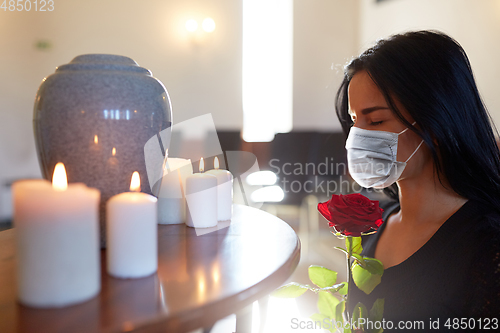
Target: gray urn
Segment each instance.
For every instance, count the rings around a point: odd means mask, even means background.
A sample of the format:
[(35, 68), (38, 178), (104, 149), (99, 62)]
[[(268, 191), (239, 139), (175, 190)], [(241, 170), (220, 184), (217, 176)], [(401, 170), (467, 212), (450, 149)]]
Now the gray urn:
[(141, 176), (141, 191), (152, 194), (147, 173), (144, 149), (146, 142), (153, 137), (158, 137), (163, 155), (168, 147), (168, 142), (161, 142), (159, 133), (172, 125), (172, 118), (170, 101), (167, 91), (161, 82), (152, 76), (150, 71), (140, 66), (133, 60), (124, 56), (101, 54), (79, 55), (68, 64), (58, 67), (54, 73), (44, 79), (37, 93), (34, 108), (34, 132), (39, 162), (44, 179), (51, 180), (56, 163), (61, 162), (65, 163), (69, 182), (82, 182), (101, 191), (101, 242), (104, 246), (105, 232), (105, 203), (111, 196), (129, 190), (132, 173), (137, 170)]

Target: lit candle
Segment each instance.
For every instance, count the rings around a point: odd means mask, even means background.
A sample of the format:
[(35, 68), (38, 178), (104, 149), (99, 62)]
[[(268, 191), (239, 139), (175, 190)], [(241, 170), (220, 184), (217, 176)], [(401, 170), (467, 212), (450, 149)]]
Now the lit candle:
[(186, 200), (188, 209), (186, 222), (187, 226), (198, 228), (205, 228), (217, 226), (217, 179), (214, 175), (203, 173), (204, 169), (204, 163), (203, 158), (201, 158), (199, 168), (200, 172), (187, 177), (186, 182)]
[(191, 160), (187, 159), (175, 158), (168, 157), (165, 164), (164, 173), (161, 183), (158, 195), (158, 224), (180, 224), (185, 222), (185, 210), (186, 203), (185, 194), (183, 190), (185, 187), (186, 178), (193, 174)]
[(134, 172), (131, 179), (130, 192), (121, 193), (110, 198), (107, 204), (107, 228), (106, 232), (107, 244), (107, 272), (114, 277), (123, 278), (138, 278), (153, 274), (157, 269), (157, 199), (149, 194), (140, 192), (140, 178), (138, 172)]
[(215, 157), (214, 162), (214, 169), (206, 172), (213, 175), (217, 177), (217, 217), (218, 221), (226, 221), (231, 219), (232, 213), (233, 182), (233, 178), (231, 173), (227, 170), (219, 169), (219, 162), (218, 157)]
[(65, 169), (63, 163), (58, 163), (54, 171), (52, 184), (45, 180), (24, 180), (13, 184), (14, 208), (14, 224), (16, 232), (16, 242), (18, 265), (18, 298), (23, 304), (34, 307), (61, 307), (83, 302), (97, 295), (100, 289), (100, 258), (98, 209), (100, 192), (83, 184), (68, 184)]
[(93, 137), (93, 139), (90, 144), (90, 148), (89, 150), (95, 154), (99, 152), (101, 152), (101, 145), (99, 142), (99, 137), (96, 133)]

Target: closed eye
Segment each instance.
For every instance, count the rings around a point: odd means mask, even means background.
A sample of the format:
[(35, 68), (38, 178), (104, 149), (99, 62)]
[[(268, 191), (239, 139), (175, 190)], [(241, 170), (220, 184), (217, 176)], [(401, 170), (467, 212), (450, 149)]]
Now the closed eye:
[(383, 121), (379, 121), (375, 122), (371, 122), (370, 125), (375, 125), (373, 126), (379, 125), (383, 123)]

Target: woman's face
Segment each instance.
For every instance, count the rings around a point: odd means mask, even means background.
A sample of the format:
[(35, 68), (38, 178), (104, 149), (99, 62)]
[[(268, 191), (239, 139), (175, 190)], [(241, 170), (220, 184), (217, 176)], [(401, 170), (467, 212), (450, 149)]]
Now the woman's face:
[[(375, 130), (399, 133), (408, 128), (400, 120), (390, 109), (382, 93), (366, 71), (360, 71), (353, 76), (348, 88), (349, 112), (354, 123), (354, 127), (370, 130)], [(406, 161), (415, 150), (421, 142), (421, 138), (411, 130), (409, 130), (398, 136), (398, 143), (397, 160), (402, 162)], [(427, 159), (422, 152), (427, 149), (423, 144), (409, 162), (400, 179), (405, 178), (416, 171), (423, 167), (423, 163), (427, 163)], [(413, 119), (401, 104), (396, 101), (395, 102), (399, 110), (408, 122), (413, 123)], [(414, 125), (418, 128), (418, 123)]]

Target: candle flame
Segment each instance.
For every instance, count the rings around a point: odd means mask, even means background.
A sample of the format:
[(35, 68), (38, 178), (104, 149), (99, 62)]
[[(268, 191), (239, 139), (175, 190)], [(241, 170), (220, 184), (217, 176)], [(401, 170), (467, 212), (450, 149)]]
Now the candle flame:
[(203, 157), (200, 159), (199, 168), (200, 173), (203, 173), (204, 171), (204, 161)]
[(214, 167), (217, 171), (219, 168), (219, 160), (217, 156), (216, 156), (214, 160)]
[(52, 180), (52, 185), (54, 190), (60, 191), (64, 191), (68, 188), (67, 176), (64, 164), (60, 162), (56, 164)]
[(97, 144), (98, 144), (98, 137), (96, 134), (94, 137), (94, 143)]
[(113, 147), (112, 152), (112, 156), (115, 156), (116, 154), (116, 149), (117, 148)]
[(135, 171), (132, 176), (131, 180), (130, 191), (136, 192), (140, 192), (141, 188), (140, 177), (138, 172), (136, 171)]

